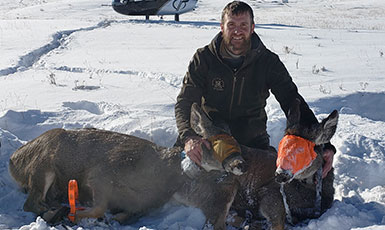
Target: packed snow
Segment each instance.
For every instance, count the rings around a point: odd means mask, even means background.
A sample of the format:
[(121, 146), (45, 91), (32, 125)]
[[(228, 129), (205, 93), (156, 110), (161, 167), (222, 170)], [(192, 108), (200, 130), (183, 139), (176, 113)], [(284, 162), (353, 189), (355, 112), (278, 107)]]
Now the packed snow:
[[(164, 146), (172, 146), (177, 136), (174, 114), (174, 105), (188, 64), (195, 50), (209, 43), (220, 29), (220, 14), (227, 1), (221, 0), (200, 0), (195, 11), (180, 15), (181, 22), (173, 22), (173, 16), (152, 16), (148, 22), (139, 16), (123, 16), (113, 11), (110, 1), (100, 0), (2, 0), (0, 4), (0, 156), (0, 229), (34, 229), (38, 230), (65, 229), (62, 225), (50, 226), (42, 219), (22, 210), (26, 197), (8, 174), (8, 161), (12, 153), (19, 147), (47, 130), (58, 127), (70, 129), (75, 128), (92, 127), (130, 134), (147, 139)], [(251, 0), (247, 1), (254, 9), (257, 32), (267, 47), (278, 54), (287, 67), (300, 91), (318, 118), (322, 119), (335, 109), (340, 113), (338, 129), (332, 140), (337, 149), (334, 160), (336, 193), (333, 207), (320, 217), (290, 228), (295, 230), (332, 229), (376, 230), (385, 229), (385, 10), (385, 0), (290, 0), (285, 2), (270, 0)], [(112, 221), (107, 214), (106, 221), (85, 220), (71, 229), (142, 229), (200, 229), (206, 220), (200, 210), (169, 203), (158, 210), (144, 217), (132, 225), (124, 226)], [(270, 97), (267, 104), (268, 126), (272, 146), (276, 146), (282, 137), (286, 119), (274, 97)]]

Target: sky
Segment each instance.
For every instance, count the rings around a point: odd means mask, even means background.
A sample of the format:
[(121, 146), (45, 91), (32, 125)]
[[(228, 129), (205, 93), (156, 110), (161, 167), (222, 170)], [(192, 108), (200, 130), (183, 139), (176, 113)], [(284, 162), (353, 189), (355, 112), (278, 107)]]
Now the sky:
[[(142, 16), (124, 16), (113, 11), (110, 1), (92, 0), (1, 0), (0, 8), (0, 229), (64, 229), (64, 226), (49, 226), (42, 219), (22, 210), (26, 195), (22, 193), (8, 173), (8, 160), (16, 149), (49, 129), (61, 127), (68, 129), (87, 127), (94, 127), (133, 135), (150, 140), (161, 146), (171, 147), (177, 136), (174, 114), (174, 105), (190, 60), (197, 49), (206, 45), (220, 30), (220, 13), (228, 1), (216, 0), (201, 0), (194, 11), (181, 15), (180, 22), (173, 21), (174, 16), (152, 16), (148, 22)], [(337, 149), (333, 165), (335, 169), (335, 200), (332, 207), (318, 219), (311, 220), (289, 228), (295, 230), (336, 229), (385, 230), (385, 46), (385, 2), (381, 0), (300, 0), (284, 2), (268, 0), (247, 1), (254, 10), (256, 26), (255, 31), (267, 47), (278, 55), (289, 71), (300, 92), (320, 121), (336, 108), (340, 114), (338, 127), (332, 142)], [(190, 229), (200, 229), (206, 220), (200, 210), (170, 202), (132, 225), (120, 225), (112, 221), (107, 223), (90, 219), (83, 221), (71, 229)], [(286, 119), (275, 99), (272, 95), (267, 103), (268, 128), (271, 144), (276, 147), (283, 135)]]

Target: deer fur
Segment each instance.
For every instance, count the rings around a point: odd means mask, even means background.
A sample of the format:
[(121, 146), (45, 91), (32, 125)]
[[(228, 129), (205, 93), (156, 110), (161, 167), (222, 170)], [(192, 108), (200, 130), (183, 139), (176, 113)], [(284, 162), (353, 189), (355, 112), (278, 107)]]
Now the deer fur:
[[(76, 179), (79, 184), (79, 199), (82, 205), (90, 207), (83, 211), (77, 211), (76, 220), (88, 217), (101, 218), (107, 210), (115, 214), (115, 219), (123, 223), (131, 221), (168, 202), (172, 197), (184, 204), (200, 208), (207, 218), (207, 222), (213, 225), (215, 229), (226, 229), (225, 221), (230, 208), (242, 214), (248, 211), (254, 216), (261, 215), (269, 221), (273, 230), (283, 230), (285, 223), (285, 209), (279, 185), (275, 180), (277, 152), (274, 148), (263, 150), (241, 146), (242, 155), (220, 162), (214, 160), (212, 152), (203, 145), (202, 166), (207, 169), (215, 169), (209, 172), (201, 170), (197, 173), (182, 172), (180, 154), (182, 149), (177, 147), (171, 148), (160, 147), (149, 141), (132, 136), (113, 132), (93, 129), (70, 130), (52, 129), (18, 149), (11, 157), (9, 167), (11, 175), (29, 194), (23, 209), (49, 219), (67, 200), (67, 184), (70, 179)], [(224, 133), (229, 133), (227, 129), (216, 127), (197, 104), (193, 104), (191, 111), (191, 127), (204, 138)], [(296, 189), (297, 178), (284, 186), (292, 212), (314, 205), (311, 199), (301, 201), (308, 188), (312, 191), (312, 185), (305, 184), (300, 190)], [(320, 128), (315, 132), (313, 128), (304, 133), (314, 133), (317, 140), (325, 140), (318, 133), (325, 134)], [(296, 130), (303, 127), (297, 126), (288, 125), (288, 130)], [(289, 120), (296, 120), (294, 110), (289, 115)], [(330, 122), (325, 121), (323, 127), (330, 126)], [(194, 175), (193, 179), (186, 175)], [(333, 177), (330, 172), (327, 177)], [(332, 180), (328, 187), (332, 186)]]
[[(318, 156), (309, 167), (305, 168), (299, 173), (289, 178), (288, 173), (276, 168), (277, 151), (272, 147), (265, 150), (246, 147), (241, 145), (242, 156), (248, 164), (248, 170), (243, 174), (239, 176), (233, 176), (238, 184), (237, 193), (232, 204), (232, 209), (243, 216), (251, 215), (249, 222), (249, 229), (259, 226), (257, 222), (252, 222), (261, 217), (266, 218), (272, 229), (284, 229), (286, 211), (283, 202), (283, 198), (280, 189), (280, 183), (284, 188), (284, 193), (291, 217), (291, 223), (294, 224), (306, 219), (319, 217), (323, 212), (330, 208), (334, 197), (334, 189), (333, 184), (334, 176), (333, 169), (328, 173), (327, 177), (322, 180), (321, 201), (321, 212), (315, 211), (316, 201), (316, 184), (314, 180), (315, 174), (323, 166), (323, 144), (329, 142), (336, 130), (338, 119), (338, 112), (334, 111), (324, 120), (309, 127), (305, 126), (300, 123), (300, 100), (295, 100), (288, 112), (287, 121), (286, 134), (296, 135), (316, 143), (315, 150)], [(191, 119), (198, 119), (200, 125), (195, 131), (205, 138), (223, 132), (229, 133), (228, 127), (219, 128), (213, 125), (210, 119), (202, 112), (197, 112), (192, 114)], [(193, 111), (200, 111), (199, 106), (193, 104)]]
[[(82, 211), (77, 211), (75, 216), (77, 221), (83, 218), (102, 218), (107, 210), (115, 214), (114, 218), (123, 223), (127, 223), (148, 212), (163, 205), (173, 197), (177, 198), (184, 203), (201, 209), (207, 218), (207, 222), (213, 225), (215, 229), (225, 229), (225, 223), (227, 214), (237, 190), (237, 182), (230, 176), (218, 181), (225, 172), (241, 174), (245, 171), (244, 160), (239, 155), (224, 162), (216, 162), (211, 151), (206, 149), (203, 155), (203, 161), (207, 168), (216, 170), (209, 172), (202, 170), (196, 178), (190, 178), (181, 169), (181, 148), (177, 147), (171, 148), (160, 147), (149, 141), (137, 137), (109, 131), (94, 129), (66, 130), (61, 129), (53, 129), (45, 133), (16, 150), (10, 158), (9, 167), (10, 173), (15, 180), (28, 194), (23, 210), (40, 215), (48, 221), (52, 221), (57, 212), (62, 209), (62, 203), (68, 203), (68, 181), (75, 178), (79, 185), (79, 200), (82, 206), (90, 207)], [(192, 119), (192, 127), (201, 127), (200, 120)], [(193, 110), (194, 115), (199, 112)]]
[[(325, 119), (320, 123), (314, 124), (309, 127), (305, 126), (300, 123), (300, 101), (296, 99), (289, 110), (287, 122), (286, 134), (296, 135), (311, 141), (316, 144), (315, 150), (318, 156), (309, 167), (305, 168), (299, 173), (290, 178), (287, 177), (288, 173), (276, 168), (277, 151), (272, 147), (264, 150), (251, 148), (241, 145), (242, 156), (248, 164), (247, 172), (239, 176), (229, 175), (229, 177), (234, 177), (235, 184), (238, 184), (237, 193), (232, 204), (231, 209), (243, 216), (251, 215), (248, 225), (250, 229), (258, 228), (260, 224), (256, 220), (262, 217), (266, 219), (270, 225), (270, 228), (276, 230), (285, 228), (285, 216), (287, 215), (283, 201), (280, 185), (283, 183), (286, 200), (292, 220), (292, 225), (300, 221), (311, 218), (316, 218), (330, 207), (334, 198), (334, 189), (333, 184), (334, 176), (333, 169), (328, 173), (327, 177), (322, 180), (321, 203), (321, 212), (315, 211), (316, 199), (316, 184), (314, 181), (315, 173), (323, 166), (323, 144), (329, 142), (336, 130), (338, 119), (338, 112), (334, 111)], [(211, 121), (200, 109), (198, 105), (194, 104), (191, 119), (198, 119), (200, 126), (194, 130), (204, 138), (224, 132), (230, 133), (228, 127), (219, 128), (213, 125)]]
[[(332, 169), (322, 181), (316, 183), (316, 173), (322, 168), (324, 161), (322, 156), (323, 152), (323, 145), (329, 142), (335, 133), (338, 121), (338, 112), (335, 110), (326, 118), (320, 122), (309, 127), (300, 123), (300, 104), (299, 100), (296, 100), (290, 109), (287, 122), (286, 134), (299, 136), (315, 143), (316, 145), (314, 148), (317, 155), (316, 159), (306, 168), (300, 173), (293, 175), (289, 172), (278, 167), (276, 171), (276, 178), (277, 182), (281, 183), (284, 189), (284, 193), (287, 199), (287, 203), (292, 217), (292, 223), (295, 224), (306, 219), (313, 218), (317, 218), (328, 209), (330, 208), (334, 199), (334, 189), (333, 185), (334, 177), (334, 169)], [(317, 183), (322, 183), (321, 196), (321, 203), (320, 210), (315, 210), (316, 196), (316, 189)]]
[[(248, 167), (246, 172), (238, 176), (230, 173), (226, 178), (226, 180), (236, 185), (235, 189), (237, 192), (232, 198), (233, 202), (231, 208), (241, 213), (247, 210), (261, 214), (271, 225), (271, 229), (276, 230), (283, 230), (285, 221), (285, 211), (284, 206), (279, 188), (279, 184), (275, 182), (275, 164), (277, 155), (275, 149), (271, 148), (266, 150), (250, 148), (246, 146), (240, 145), (243, 159), (247, 162)], [(204, 138), (207, 138), (218, 134), (225, 133), (230, 134), (227, 126), (221, 128), (214, 126), (212, 122), (197, 104), (193, 104), (191, 118), (191, 122), (200, 124), (200, 126), (193, 130)]]

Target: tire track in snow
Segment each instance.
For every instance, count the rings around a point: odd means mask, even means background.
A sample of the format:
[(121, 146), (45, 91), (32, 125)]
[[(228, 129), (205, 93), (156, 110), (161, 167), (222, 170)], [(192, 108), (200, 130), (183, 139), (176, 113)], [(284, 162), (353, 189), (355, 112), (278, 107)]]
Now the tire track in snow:
[(128, 19), (126, 20), (118, 20), (114, 21), (114, 23), (119, 24), (123, 24), (144, 25), (148, 26), (157, 25), (163, 26), (180, 27), (196, 28), (200, 29), (212, 29), (216, 30), (220, 27), (220, 23), (216, 21), (169, 21), (160, 19), (158, 20), (154, 19), (147, 21), (149, 20), (141, 19)]
[(59, 31), (52, 35), (52, 41), (47, 44), (28, 53), (20, 57), (18, 63), (14, 66), (3, 69), (0, 70), (0, 77), (9, 75), (18, 72), (24, 71), (31, 67), (43, 56), (47, 54), (53, 50), (61, 47), (65, 38), (76, 32), (89, 31), (110, 26), (113, 21), (109, 20), (105, 20), (100, 22), (94, 26), (70, 30)]
[(134, 75), (151, 80), (156, 80), (162, 82), (164, 82), (174, 88), (180, 88), (182, 83), (181, 78), (180, 80), (180, 75), (177, 75), (169, 73), (159, 73), (147, 72), (131, 70), (120, 70), (98, 69), (93, 69), (82, 67), (74, 67), (62, 66), (58, 67), (52, 68), (59, 71), (63, 71), (77, 73), (109, 73), (125, 75)]

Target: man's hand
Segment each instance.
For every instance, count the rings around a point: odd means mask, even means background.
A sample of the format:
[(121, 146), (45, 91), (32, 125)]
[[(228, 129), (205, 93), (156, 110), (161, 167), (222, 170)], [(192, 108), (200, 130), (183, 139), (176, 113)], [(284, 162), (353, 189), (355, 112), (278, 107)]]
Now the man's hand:
[(333, 151), (330, 149), (324, 149), (323, 154), (323, 158), (325, 162), (323, 167), (322, 174), (322, 178), (325, 178), (330, 170), (332, 169), (333, 160), (334, 156), (334, 151)]
[(211, 149), (210, 144), (207, 140), (200, 137), (191, 137), (190, 139), (189, 137), (185, 143), (184, 151), (185, 151), (187, 156), (194, 162), (199, 165), (201, 165), (202, 155), (202, 149), (201, 145), (202, 143), (205, 144), (208, 149)]

